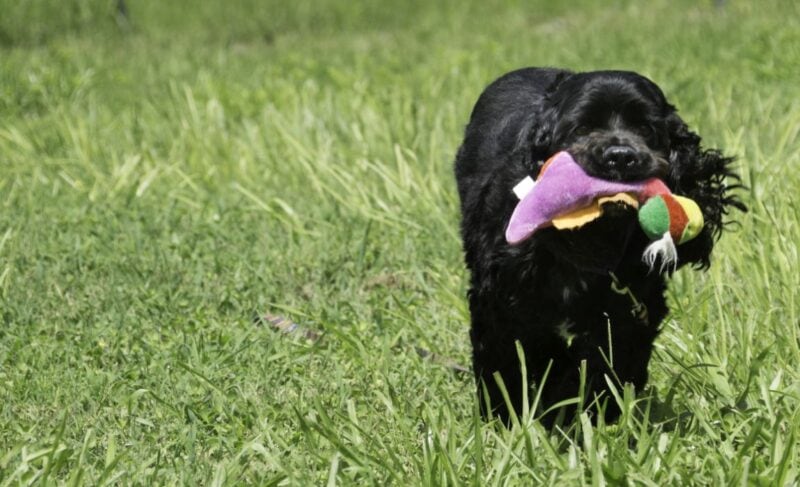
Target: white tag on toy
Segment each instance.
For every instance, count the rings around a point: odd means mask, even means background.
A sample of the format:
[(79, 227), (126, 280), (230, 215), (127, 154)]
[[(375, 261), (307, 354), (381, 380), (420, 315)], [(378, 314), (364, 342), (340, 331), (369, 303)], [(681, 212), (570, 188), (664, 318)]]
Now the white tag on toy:
[(527, 176), (518, 183), (513, 187), (513, 191), (518, 199), (522, 199), (532, 190), (536, 183), (530, 176)]

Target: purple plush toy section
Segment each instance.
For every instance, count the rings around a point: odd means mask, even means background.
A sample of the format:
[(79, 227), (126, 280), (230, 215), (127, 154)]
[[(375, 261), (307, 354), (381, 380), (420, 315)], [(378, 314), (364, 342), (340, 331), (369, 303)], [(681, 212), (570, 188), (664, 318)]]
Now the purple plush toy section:
[(549, 225), (552, 219), (567, 212), (590, 205), (595, 198), (626, 192), (642, 195), (647, 187), (653, 180), (637, 182), (618, 182), (604, 180), (588, 175), (568, 152), (558, 152), (551, 160), (543, 175), (539, 178), (531, 191), (521, 199), (513, 212), (506, 231), (506, 239), (509, 244), (517, 244), (530, 237), (536, 230)]

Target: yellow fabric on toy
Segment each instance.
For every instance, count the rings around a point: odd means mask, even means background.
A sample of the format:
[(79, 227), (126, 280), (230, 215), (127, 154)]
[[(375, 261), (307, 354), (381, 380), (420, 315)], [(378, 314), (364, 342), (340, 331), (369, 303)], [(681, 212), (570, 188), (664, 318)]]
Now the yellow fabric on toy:
[(571, 211), (557, 217), (553, 218), (552, 223), (554, 227), (560, 230), (578, 228), (598, 218), (602, 215), (602, 205), (611, 202), (621, 202), (635, 208), (639, 206), (637, 199), (629, 193), (619, 193), (612, 196), (606, 196), (600, 197), (594, 200), (591, 205)]
[(560, 230), (578, 228), (598, 218), (603, 213), (597, 200), (594, 200), (591, 205), (586, 207), (575, 210), (561, 216), (553, 218), (552, 223), (554, 227)]

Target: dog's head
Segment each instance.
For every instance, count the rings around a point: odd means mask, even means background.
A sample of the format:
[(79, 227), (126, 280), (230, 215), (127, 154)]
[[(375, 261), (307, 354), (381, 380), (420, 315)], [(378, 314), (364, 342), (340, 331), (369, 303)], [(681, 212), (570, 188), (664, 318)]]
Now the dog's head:
[(562, 150), (568, 150), (589, 174), (604, 179), (634, 181), (654, 177), (664, 178), (669, 174), (670, 134), (670, 120), (675, 111), (655, 84), (642, 76), (631, 72), (604, 71), (569, 75), (554, 87), (549, 95), (543, 123), (538, 127), (537, 146), (546, 146), (550, 153)]
[[(568, 151), (589, 174), (606, 180), (637, 181), (653, 177), (662, 178), (674, 192), (685, 195), (699, 203), (706, 225), (700, 236), (680, 249), (680, 264), (691, 262), (707, 267), (714, 239), (720, 232), (728, 206), (745, 207), (727, 192), (735, 186), (726, 186), (725, 177), (733, 175), (728, 167), (731, 160), (714, 151), (701, 150), (699, 135), (691, 132), (661, 91), (653, 82), (636, 73), (620, 71), (600, 71), (586, 73), (566, 74), (555, 83), (548, 94), (543, 117), (539, 118), (530, 132), (531, 155), (536, 162), (562, 150)], [(602, 270), (615, 267), (623, 257), (631, 238), (638, 240), (634, 252), (640, 252), (647, 242), (635, 228), (635, 212), (628, 208), (614, 207), (608, 209), (604, 218), (573, 232), (551, 232), (544, 238), (558, 253), (579, 266)]]

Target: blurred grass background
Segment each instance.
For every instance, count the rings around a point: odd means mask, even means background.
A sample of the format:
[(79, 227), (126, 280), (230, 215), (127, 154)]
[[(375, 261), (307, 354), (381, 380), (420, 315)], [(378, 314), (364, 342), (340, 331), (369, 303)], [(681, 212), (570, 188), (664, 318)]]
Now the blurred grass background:
[[(798, 482), (798, 325), (798, 172), (800, 21), (797, 2), (512, 2), (338, 2), (203, 2), (126, 0), (126, 16), (115, 1), (0, 1), (0, 484), (62, 483), (369, 484), (724, 484), (785, 485)], [(548, 434), (530, 419), (511, 432), (479, 423), (471, 380), (416, 356), (414, 345), (469, 363), (467, 312), (451, 163), (473, 104), (484, 85), (507, 70), (530, 65), (555, 65), (574, 69), (631, 68), (654, 79), (708, 143), (738, 157), (752, 211), (720, 243), (709, 273), (680, 272), (670, 294), (673, 310), (650, 368), (652, 386), (641, 400), (619, 391), (625, 414), (618, 425), (593, 427), (581, 420), (563, 433)], [(325, 335), (317, 343), (286, 337), (252, 321), (267, 311), (285, 316)]]

